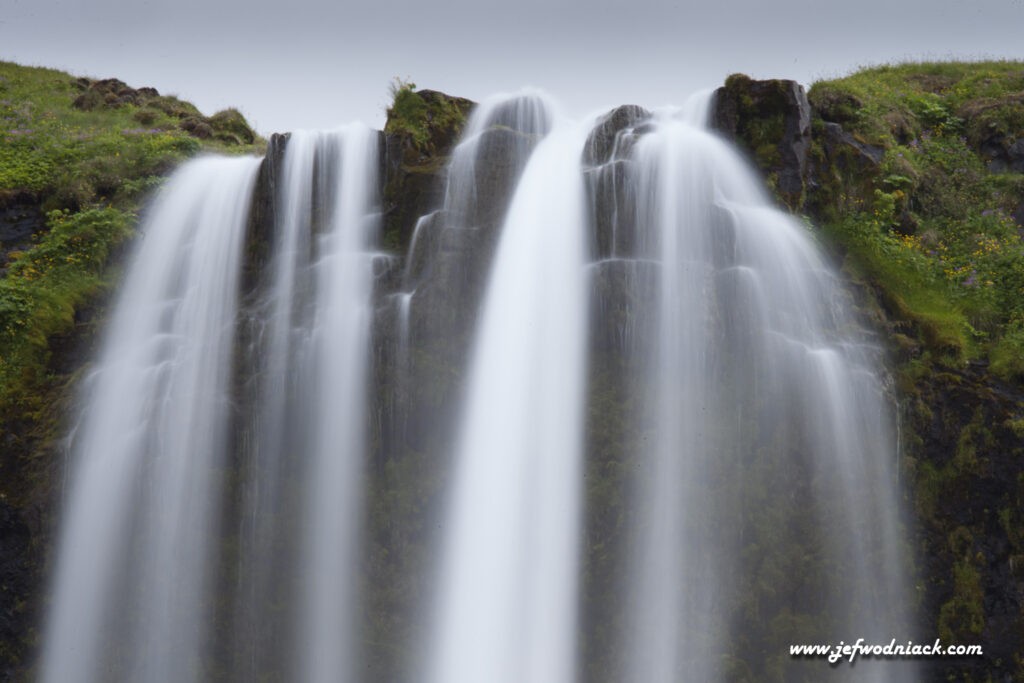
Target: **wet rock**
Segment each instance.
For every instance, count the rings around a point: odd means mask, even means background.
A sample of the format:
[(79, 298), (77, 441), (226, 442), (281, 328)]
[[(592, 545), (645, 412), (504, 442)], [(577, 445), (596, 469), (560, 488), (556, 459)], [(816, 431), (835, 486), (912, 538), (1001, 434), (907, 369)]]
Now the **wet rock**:
[(243, 297), (252, 295), (257, 288), (261, 279), (270, 277), (267, 271), (274, 242), (277, 221), (279, 186), (283, 171), (284, 156), (290, 134), (273, 134), (268, 142), (266, 154), (260, 165), (253, 193), (253, 201), (245, 243), (245, 251), (241, 277)]
[(643, 239), (638, 226), (636, 197), (632, 189), (631, 177), (636, 167), (630, 159), (630, 151), (644, 131), (642, 127), (652, 118), (649, 111), (634, 105), (624, 105), (613, 110), (597, 121), (586, 142), (582, 158), (589, 200), (588, 205), (594, 230), (592, 250), (596, 259), (641, 256)]
[(636, 105), (623, 105), (611, 111), (599, 120), (589, 135), (585, 145), (582, 160), (584, 165), (591, 166), (606, 163), (614, 159), (627, 158), (629, 150), (635, 142), (639, 134), (635, 130), (638, 125), (649, 120), (651, 116), (650, 112)]
[(632, 176), (635, 172), (635, 164), (629, 160), (617, 160), (585, 170), (586, 185), (589, 199), (588, 206), (591, 213), (591, 223), (594, 227), (593, 246), (594, 258), (601, 259), (613, 257), (637, 257), (643, 253), (640, 227), (638, 223), (637, 198), (633, 189)]
[(436, 211), (423, 216), (417, 223), (406, 261), (407, 265), (404, 288), (410, 291), (414, 289), (429, 277), (433, 263), (432, 258), (442, 247), (442, 236), (449, 219), (448, 215), (443, 211)]
[(656, 338), (658, 289), (661, 276), (660, 264), (649, 260), (627, 259), (609, 259), (592, 264), (589, 268), (591, 292), (590, 302), (591, 308), (592, 350), (596, 352), (606, 352), (636, 359), (647, 357), (651, 351), (652, 340)]
[(382, 198), (384, 246), (404, 254), (408, 248), (416, 223), (421, 216), (440, 208), (443, 203), (447, 161), (461, 133), (467, 116), (475, 105), (471, 100), (450, 96), (433, 90), (422, 90), (410, 94), (418, 105), (413, 119), (402, 118), (400, 113), (389, 109), (389, 119), (382, 134), (381, 155)]
[(421, 216), (439, 208), (443, 203), (446, 178), (446, 167), (443, 159), (431, 160), (418, 164), (410, 164), (405, 160), (409, 154), (407, 138), (400, 134), (382, 134), (383, 140), (381, 147), (384, 185), (383, 194), (383, 217), (384, 247), (403, 253), (407, 251), (416, 223)]
[(540, 141), (538, 136), (502, 127), (494, 127), (482, 133), (476, 150), (471, 185), (476, 188), (476, 201), (471, 202), (464, 215), (453, 217), (457, 221), (461, 221), (467, 226), (480, 228), (492, 233), (497, 232), (504, 219), (510, 201), (533, 148)]

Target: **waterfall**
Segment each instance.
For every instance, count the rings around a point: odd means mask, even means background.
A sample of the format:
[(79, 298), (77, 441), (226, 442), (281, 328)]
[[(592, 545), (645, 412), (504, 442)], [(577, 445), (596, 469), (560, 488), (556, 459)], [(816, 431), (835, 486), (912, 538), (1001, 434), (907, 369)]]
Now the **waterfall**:
[[(181, 169), (158, 199), (143, 231), (75, 437), (76, 461), (43, 665), (45, 681), (206, 681), (219, 666), (239, 680), (257, 680), (270, 672), (311, 683), (353, 678), (358, 667), (358, 554), (361, 532), (365, 410), (374, 254), (370, 248), (376, 237), (376, 133), (360, 125), (326, 133), (292, 133), (283, 160), (270, 278), (249, 311), (248, 332), (237, 349), (239, 269), (258, 161), (203, 159)], [(250, 375), (232, 383), (232, 366), (239, 360)]]
[[(905, 579), (895, 455), (894, 414), (880, 378), (880, 351), (852, 320), (844, 291), (801, 225), (772, 207), (756, 176), (727, 144), (694, 123), (666, 114), (632, 147), (632, 194), (637, 197), (635, 223), (644, 232), (641, 256), (658, 262), (656, 322), (646, 383), (651, 423), (638, 463), (640, 473), (633, 492), (636, 512), (625, 641), (627, 654), (625, 679), (664, 683), (683, 680), (729, 680), (744, 668), (779, 671), (783, 680), (815, 680), (819, 675), (802, 660), (786, 661), (787, 645), (808, 637), (798, 621), (812, 619), (820, 642), (886, 642), (910, 629), (910, 591)], [(891, 662), (858, 664), (856, 680), (915, 680), (912, 668)], [(758, 607), (788, 593), (792, 623), (766, 622)], [(767, 658), (736, 647), (738, 643), (769, 649)], [(690, 119), (708, 119), (698, 106)]]
[(203, 158), (183, 167), (170, 181), (148, 214), (107, 334), (102, 355), (83, 395), (83, 415), (74, 433), (70, 495), (66, 503), (41, 676), (46, 683), (109, 681), (185, 682), (203, 680), (202, 661), (211, 621), (210, 592), (211, 538), (216, 538), (230, 403), (228, 392), (241, 246), (258, 160)]
[(256, 680), (262, 672), (283, 669), (292, 680), (315, 682), (351, 679), (358, 667), (357, 640), (359, 601), (356, 589), (362, 519), (362, 482), (365, 454), (366, 391), (374, 252), (370, 248), (376, 238), (376, 133), (356, 125), (329, 132), (298, 131), (290, 135), (283, 158), (271, 280), (255, 313), (259, 333), (252, 353), (258, 357), (257, 418), (248, 441), (253, 447), (245, 490), (239, 574), (242, 578), (236, 613), (237, 651), (248, 654), (238, 665), (246, 680)]
[(584, 282), (583, 180), (578, 161), (586, 130), (566, 125), (555, 129), (538, 145), (523, 173), (505, 219), (478, 330), (454, 468), (450, 508), (445, 526), (447, 537), (430, 680), (439, 683), (469, 681), (571, 682), (575, 666), (576, 591), (579, 544), (582, 394), (586, 300)]
[[(416, 222), (389, 233), (385, 185), (401, 165), (390, 137), (359, 125), (274, 139), (266, 160), (198, 158), (175, 173), (148, 211), (72, 434), (71, 466), (40, 670), (43, 683), (231, 681), (501, 683), (862, 680), (911, 681), (918, 677), (914, 662), (859, 662), (855, 668), (789, 657), (789, 644), (917, 639), (896, 464), (895, 412), (878, 343), (856, 318), (850, 294), (803, 224), (773, 207), (763, 183), (729, 144), (707, 130), (709, 98), (655, 114), (627, 105), (589, 122), (567, 122), (541, 92), (494, 96), (476, 107), (441, 176), (433, 166), (402, 168), (434, 202)], [(405, 241), (407, 252), (384, 254), (378, 245)]]

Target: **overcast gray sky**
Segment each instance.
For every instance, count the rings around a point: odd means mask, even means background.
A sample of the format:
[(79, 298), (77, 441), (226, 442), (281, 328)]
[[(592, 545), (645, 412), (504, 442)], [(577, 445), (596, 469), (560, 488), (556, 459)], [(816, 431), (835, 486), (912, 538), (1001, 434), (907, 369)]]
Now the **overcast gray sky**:
[(906, 59), (979, 58), (1024, 58), (1024, 0), (793, 0), (619, 1), (566, 2), (469, 0), (411, 1), (247, 0), (0, 0), (0, 59), (64, 69), (80, 75), (120, 78), (135, 87), (149, 85), (192, 101), (208, 114), (230, 105), (240, 108), (262, 133), (331, 126), (356, 120), (381, 128), (392, 78), (410, 79), (418, 85), (476, 99), (528, 85), (545, 89), (576, 116), (603, 107), (632, 102), (650, 107), (682, 103), (691, 91), (719, 85), (730, 72), (742, 71), (756, 77), (785, 77), (804, 82), (841, 75), (859, 66)]

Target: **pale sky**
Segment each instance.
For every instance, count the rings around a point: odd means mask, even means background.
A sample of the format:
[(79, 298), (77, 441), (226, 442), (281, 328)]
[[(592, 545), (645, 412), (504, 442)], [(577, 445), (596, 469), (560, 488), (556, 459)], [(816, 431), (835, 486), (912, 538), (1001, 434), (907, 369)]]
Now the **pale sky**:
[(479, 100), (492, 93), (532, 86), (546, 90), (573, 116), (628, 102), (652, 107), (682, 103), (690, 92), (719, 85), (729, 73), (741, 71), (758, 78), (787, 77), (806, 83), (847, 73), (859, 66), (911, 59), (980, 58), (1024, 58), (1024, 0), (747, 0), (591, 2), (444, 0), (437, 2), (296, 0), (272, 3), (267, 0), (0, 0), (0, 59), (67, 70), (79, 75), (119, 78), (136, 87), (148, 85), (195, 102), (207, 115), (231, 105), (241, 109), (262, 134), (301, 128), (323, 128), (357, 120), (382, 128), (390, 83), (396, 76), (430, 88)]

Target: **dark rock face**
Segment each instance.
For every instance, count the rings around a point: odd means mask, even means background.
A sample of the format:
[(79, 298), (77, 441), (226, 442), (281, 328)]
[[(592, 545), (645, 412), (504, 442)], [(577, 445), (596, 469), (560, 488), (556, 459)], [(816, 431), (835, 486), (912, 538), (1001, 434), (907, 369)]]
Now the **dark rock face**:
[[(387, 133), (382, 163), (384, 170), (384, 247), (395, 256), (396, 269), (404, 275), (376, 291), (373, 363), (373, 489), (380, 495), (374, 499), (373, 541), (367, 562), (389, 587), (367, 596), (382, 643), (395, 642), (398, 633), (410, 636), (426, 593), (421, 576), (437, 563), (438, 529), (422, 523), (443, 511), (444, 472), (450, 459), (474, 328), (487, 287), (486, 279), (496, 250), (509, 203), (532, 149), (541, 138), (536, 129), (547, 124), (516, 117), (513, 103), (507, 112), (497, 112), (498, 123), (484, 130), (463, 148), (453, 149), (457, 136), (438, 129), (429, 142), (416, 144), (415, 131), (423, 131), (423, 120), (405, 120), (397, 132)], [(372, 659), (368, 680), (400, 680), (403, 676), (386, 647)]]
[[(423, 268), (409, 273), (406, 286), (415, 289), (410, 320), (412, 334), (438, 355), (445, 365), (456, 367), (467, 352), (473, 325), (487, 284), (486, 279), (496, 248), (507, 209), (530, 152), (539, 138), (506, 128), (492, 128), (483, 132), (477, 142), (475, 162), (472, 166), (472, 175), (460, 180), (475, 189), (475, 198), (462, 203), (455, 197), (446, 210), (426, 219), (420, 227), (422, 234), (416, 238), (416, 261)], [(445, 203), (443, 198), (429, 210), (435, 210)]]
[(410, 244), (407, 256), (407, 265), (402, 285), (403, 289), (410, 291), (429, 278), (434, 264), (431, 256), (447, 249), (451, 239), (445, 239), (448, 232), (447, 226), (450, 222), (450, 218), (444, 210), (437, 210), (424, 215), (418, 220), (415, 230), (415, 238)]
[(589, 198), (588, 205), (594, 230), (593, 252), (596, 258), (642, 256), (638, 238), (637, 205), (629, 178), (635, 167), (629, 154), (651, 119), (651, 112), (634, 105), (624, 105), (610, 112), (599, 120), (587, 139), (582, 157)]
[(403, 249), (408, 248), (418, 218), (443, 204), (446, 175), (444, 165), (437, 163), (410, 164), (405, 162), (408, 152), (407, 141), (403, 136), (394, 134), (382, 134), (383, 138), (384, 202), (383, 209), (385, 241), (388, 247)]
[(661, 270), (658, 264), (650, 260), (612, 259), (598, 262), (592, 265), (590, 285), (591, 290), (590, 311), (591, 328), (594, 332), (591, 347), (591, 354), (608, 354), (620, 358), (647, 358), (652, 350), (651, 340), (656, 339), (657, 327), (657, 305)]
[(611, 111), (599, 120), (589, 135), (585, 145), (582, 162), (586, 166), (595, 166), (617, 159), (627, 158), (629, 150), (636, 139), (634, 129), (651, 118), (651, 112), (636, 105), (623, 105)]
[(588, 278), (590, 317), (586, 410), (589, 417), (585, 433), (587, 513), (585, 531), (590, 549), (583, 557), (583, 618), (583, 680), (602, 681), (625, 675), (617, 658), (620, 646), (617, 627), (629, 607), (621, 589), (630, 550), (628, 501), (634, 488), (635, 454), (643, 449), (642, 409), (649, 397), (643, 390), (647, 359), (654, 357), (661, 267), (651, 249), (656, 240), (644, 240), (635, 183), (638, 167), (631, 152), (639, 139), (652, 128), (650, 112), (629, 104), (611, 111), (597, 121), (585, 144), (582, 160), (588, 198), (587, 206), (593, 233)]
[(274, 239), (277, 220), (277, 201), (285, 151), (289, 138), (289, 134), (273, 134), (268, 143), (266, 154), (260, 166), (253, 194), (253, 201), (245, 243), (246, 250), (242, 272), (242, 291), (249, 293), (254, 289), (261, 274), (266, 272)]
[(735, 74), (728, 78), (725, 85), (716, 91), (711, 118), (711, 126), (744, 147), (767, 173), (779, 196), (786, 205), (795, 210), (802, 205), (806, 179), (811, 138), (811, 110), (803, 87), (794, 81), (784, 80), (755, 81), (741, 74)]
[(982, 151), (990, 158), (988, 165), (989, 170), (996, 172), (1014, 172), (1019, 173), (1024, 172), (1024, 139), (1019, 139), (1015, 141), (1010, 138), (1001, 136), (987, 141)]
[(465, 212), (452, 218), (466, 227), (483, 229), (493, 234), (499, 231), (520, 176), (526, 165), (532, 149), (539, 140), (539, 136), (503, 127), (494, 127), (481, 133), (474, 161), (472, 178), (469, 182), (475, 189), (475, 199), (462, 207), (453, 207)]
[(37, 576), (32, 565), (30, 548), (32, 536), (29, 528), (16, 509), (0, 500), (0, 680), (16, 680), (16, 672), (20, 665), (24, 665), (22, 647), (32, 630), (34, 617), (27, 608), (32, 596), (39, 590)]
[[(835, 160), (843, 172), (868, 172), (880, 164), (884, 155), (884, 149), (861, 143), (851, 135), (845, 132), (838, 123), (825, 123), (822, 142), (827, 158)], [(849, 148), (849, 153), (844, 156), (844, 148)]]
[(6, 272), (7, 254), (29, 246), (33, 235), (46, 231), (46, 219), (36, 198), (29, 193), (20, 193), (6, 198), (0, 197), (0, 277)]
[(944, 658), (924, 662), (935, 680), (1019, 680), (1022, 673), (1017, 655), (1024, 650), (1024, 525), (1019, 503), (1024, 497), (1024, 477), (1019, 466), (1024, 450), (1012, 426), (1024, 412), (1024, 392), (997, 382), (980, 366), (963, 370), (938, 373), (917, 380), (907, 399), (907, 425), (915, 441), (907, 466), (916, 481), (914, 493), (920, 568), (923, 584), (922, 629), (943, 639), (944, 644), (984, 644), (984, 657)]
[[(462, 132), (463, 123), (466, 118), (475, 107), (476, 103), (466, 98), (456, 97), (434, 90), (425, 89), (417, 91), (417, 95), (426, 103), (426, 109), (424, 113), (425, 125), (429, 135), (427, 147), (434, 154), (447, 156), (458, 140)], [(457, 111), (459, 115), (454, 117), (441, 115), (446, 109), (450, 112)]]
[(1018, 225), (1024, 228), (1024, 202), (1023, 202), (1017, 206), (1013, 212), (1012, 216)]
[(812, 156), (807, 183), (808, 191), (803, 208), (814, 217), (821, 217), (822, 207), (829, 206), (841, 209), (852, 209), (872, 198), (874, 182), (880, 172), (880, 165), (885, 152), (881, 148), (862, 143), (847, 132), (838, 123), (824, 122), (816, 131), (816, 154)]

